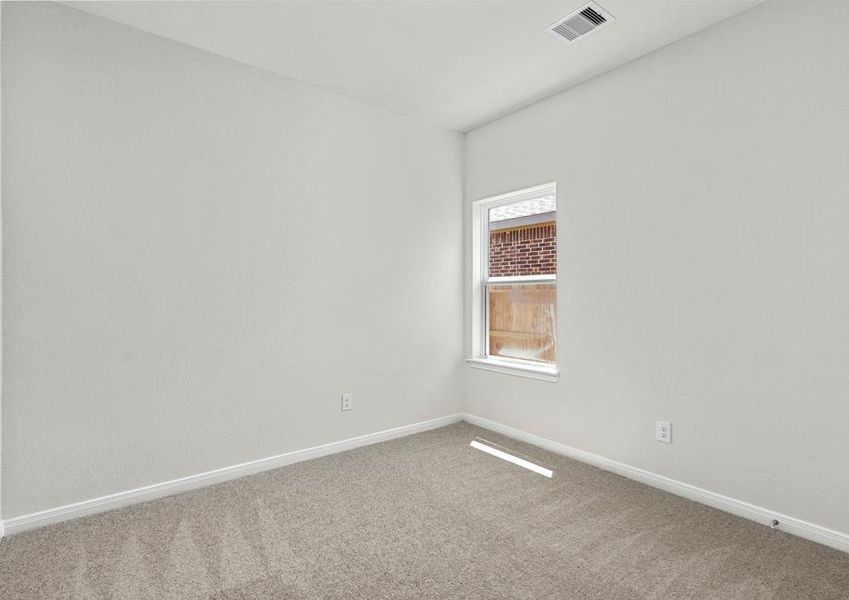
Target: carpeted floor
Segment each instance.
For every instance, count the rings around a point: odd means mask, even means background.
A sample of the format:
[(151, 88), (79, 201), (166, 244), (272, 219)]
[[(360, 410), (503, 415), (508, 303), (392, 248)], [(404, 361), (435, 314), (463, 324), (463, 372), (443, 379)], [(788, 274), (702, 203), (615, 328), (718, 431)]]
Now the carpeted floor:
[[(291, 466), (188, 493), (13, 536), (0, 542), (0, 598), (121, 598), (394, 599), (663, 599), (704, 598), (849, 599), (849, 555), (737, 518), (463, 423), (437, 430)], [(476, 435), (507, 445), (555, 469), (551, 480), (467, 447)]]

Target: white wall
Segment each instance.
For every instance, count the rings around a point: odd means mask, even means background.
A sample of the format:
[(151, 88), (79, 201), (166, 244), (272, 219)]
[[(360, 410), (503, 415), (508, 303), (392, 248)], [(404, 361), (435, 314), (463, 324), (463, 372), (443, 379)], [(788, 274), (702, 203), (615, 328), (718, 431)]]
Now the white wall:
[[(58, 5), (10, 3), (3, 6), (3, 307), (4, 313), (3, 514), (6, 518), (284, 452), (458, 412), (462, 387), (462, 310), (461, 137), (363, 104)], [(340, 413), (339, 393), (354, 392), (354, 411)]]
[[(2, 443), (2, 384), (3, 380), (2, 369), (3, 364), (2, 357), (2, 341), (3, 337), (2, 326), (2, 255), (3, 251), (2, 230), (2, 209), (3, 205), (2, 198), (2, 145), (0, 142), (0, 518), (3, 514), (2, 507), (2, 464), (3, 460)], [(2, 64), (2, 18), (3, 10), (2, 3), (0, 3), (0, 64)], [(0, 115), (2, 115), (2, 68), (0, 68)], [(0, 521), (0, 538), (5, 534), (5, 526), (1, 518)], [(0, 117), (0, 141), (2, 138), (2, 120)]]
[[(774, 1), (665, 48), (592, 81), (466, 135), (466, 204), (497, 194), (556, 179), (559, 193), (559, 359), (562, 376), (557, 385), (467, 369), (467, 411), (535, 434), (828, 527), (849, 533), (849, 275), (849, 4)], [(668, 446), (654, 441), (654, 420), (672, 420), (674, 443)]]

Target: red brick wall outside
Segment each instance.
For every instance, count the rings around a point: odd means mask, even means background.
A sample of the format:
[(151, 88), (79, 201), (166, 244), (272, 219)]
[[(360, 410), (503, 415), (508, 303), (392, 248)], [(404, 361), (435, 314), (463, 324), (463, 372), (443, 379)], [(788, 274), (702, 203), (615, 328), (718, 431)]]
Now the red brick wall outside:
[(556, 224), (554, 221), (509, 229), (492, 231), (490, 237), (489, 273), (491, 277), (549, 274), (556, 274)]

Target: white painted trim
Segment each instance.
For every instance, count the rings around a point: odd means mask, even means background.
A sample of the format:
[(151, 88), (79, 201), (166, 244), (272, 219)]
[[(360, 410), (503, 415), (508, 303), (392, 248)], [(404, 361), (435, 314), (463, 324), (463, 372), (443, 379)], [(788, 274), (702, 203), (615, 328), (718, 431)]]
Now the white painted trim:
[(486, 282), (488, 284), (496, 285), (518, 283), (524, 284), (545, 283), (556, 283), (557, 278), (556, 274), (545, 274), (543, 275), (517, 276), (509, 276), (489, 277)]
[(636, 467), (581, 450), (505, 425), (467, 413), (463, 419), (469, 423), (509, 437), (602, 469), (711, 507), (766, 525), (771, 526), (773, 520), (779, 520), (779, 530), (849, 553), (849, 533), (834, 530), (688, 484)]
[(549, 194), (556, 194), (556, 181), (550, 181), (545, 183), (504, 193), (499, 195), (482, 198), (473, 201), (474, 205), (479, 206), (485, 206), (487, 209), (526, 200), (532, 199)]
[(459, 422), (463, 419), (463, 414), (455, 414), (416, 423), (278, 455), (151, 485), (12, 518), (0, 523), (9, 535), (59, 522), (106, 511), (222, 482), (272, 469), (357, 448), (442, 427)]
[(551, 382), (557, 382), (559, 378), (559, 372), (556, 366), (548, 366), (541, 364), (528, 363), (524, 364), (517, 361), (513, 361), (490, 358), (467, 358), (466, 363), (471, 367), (494, 372)]

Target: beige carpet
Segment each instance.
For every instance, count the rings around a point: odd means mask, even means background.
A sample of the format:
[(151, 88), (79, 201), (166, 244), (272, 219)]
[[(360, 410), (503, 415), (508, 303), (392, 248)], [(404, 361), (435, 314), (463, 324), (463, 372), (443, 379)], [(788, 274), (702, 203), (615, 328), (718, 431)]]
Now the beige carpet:
[[(95, 598), (424, 599), (643, 599), (722, 598), (849, 599), (849, 555), (740, 519), (462, 423), (445, 428), (299, 464), (220, 485), (6, 538), (0, 545), (0, 598)], [(467, 447), (476, 434), (512, 447), (555, 468), (550, 480)]]

